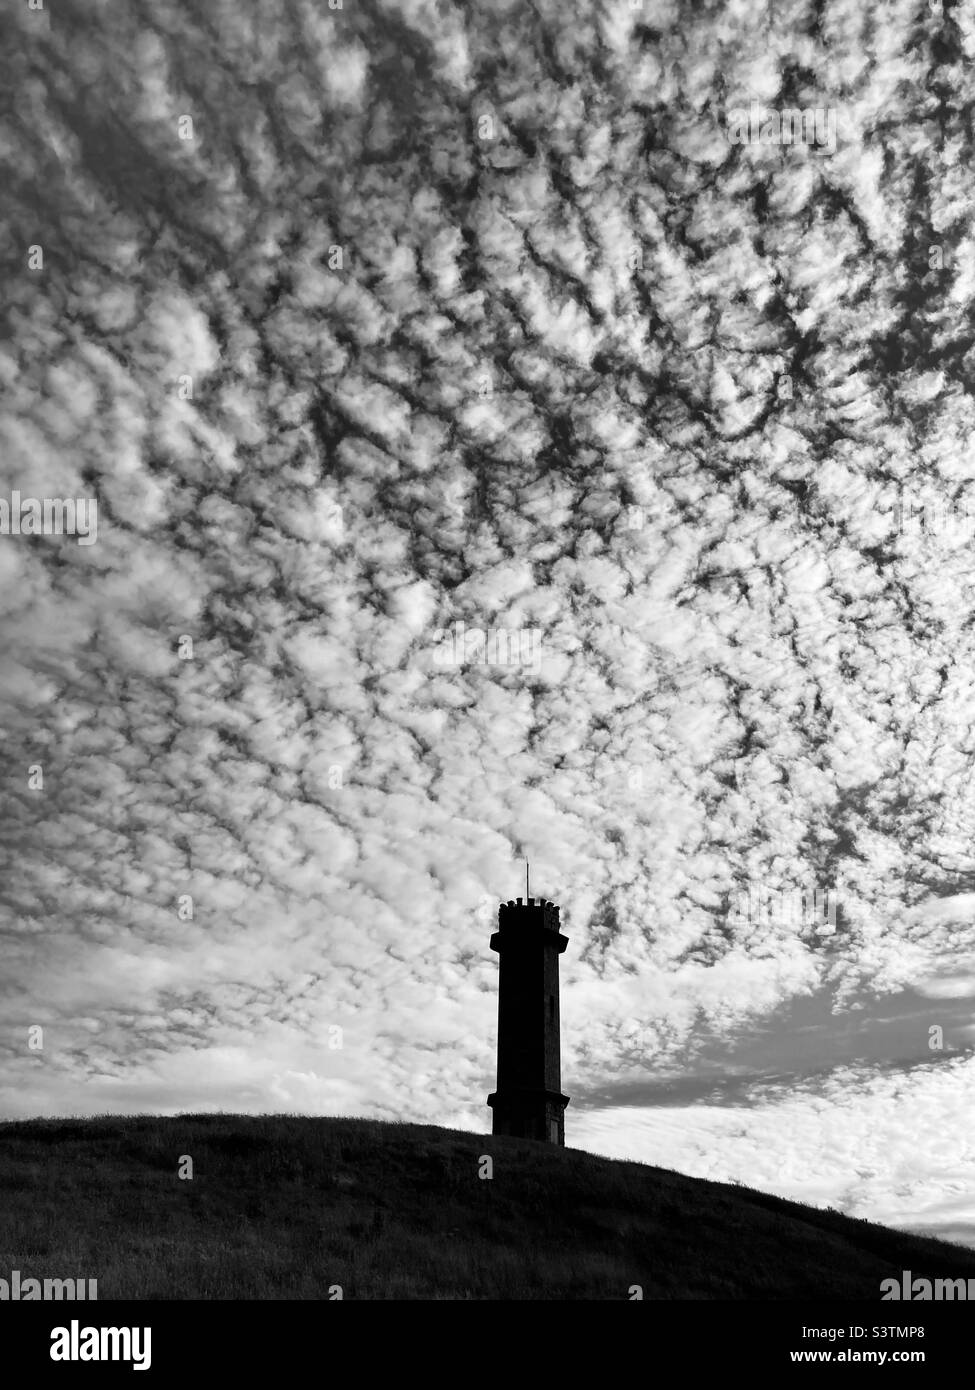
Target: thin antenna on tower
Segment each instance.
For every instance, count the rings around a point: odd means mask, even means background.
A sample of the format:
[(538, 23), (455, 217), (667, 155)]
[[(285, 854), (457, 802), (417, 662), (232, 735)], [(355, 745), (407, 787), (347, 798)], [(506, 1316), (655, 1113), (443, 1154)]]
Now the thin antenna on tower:
[(526, 905), (530, 900), (529, 877), (529, 862), (526, 858)]

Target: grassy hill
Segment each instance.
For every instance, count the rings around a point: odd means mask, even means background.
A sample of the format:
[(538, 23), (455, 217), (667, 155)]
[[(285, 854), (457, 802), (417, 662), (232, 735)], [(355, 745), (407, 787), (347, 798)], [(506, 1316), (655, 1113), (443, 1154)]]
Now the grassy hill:
[[(282, 1116), (194, 1115), (0, 1123), (0, 1277), (98, 1278), (98, 1298), (327, 1299), (336, 1284), (346, 1299), (627, 1299), (632, 1285), (641, 1285), (644, 1299), (879, 1298), (879, 1281), (907, 1269), (930, 1278), (975, 1278), (975, 1251), (909, 1235), (735, 1186), (693, 1179), (665, 1170), (522, 1141), (426, 1127), (359, 1120)], [(192, 1180), (177, 1177), (183, 1155), (193, 1159)], [(479, 1178), (482, 1154), (492, 1156), (493, 1177)]]

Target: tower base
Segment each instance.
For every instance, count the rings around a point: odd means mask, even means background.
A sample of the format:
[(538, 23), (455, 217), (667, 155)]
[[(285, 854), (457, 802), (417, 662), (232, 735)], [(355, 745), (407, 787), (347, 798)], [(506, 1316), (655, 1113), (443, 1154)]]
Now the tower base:
[(493, 1112), (493, 1134), (535, 1140), (564, 1146), (564, 1111), (570, 1099), (559, 1092), (540, 1089), (525, 1089), (507, 1088), (490, 1094), (486, 1102)]

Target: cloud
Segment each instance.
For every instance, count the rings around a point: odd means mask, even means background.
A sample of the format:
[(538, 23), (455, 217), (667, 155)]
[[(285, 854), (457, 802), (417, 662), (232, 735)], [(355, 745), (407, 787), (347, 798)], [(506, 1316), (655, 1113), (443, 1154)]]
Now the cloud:
[(751, 1087), (740, 1104), (594, 1110), (575, 1119), (573, 1140), (579, 1147), (621, 1158), (635, 1159), (709, 1179), (735, 1182), (815, 1205), (831, 1205), (849, 1215), (972, 1245), (975, 1212), (970, 1183), (972, 1149), (958, 1124), (972, 1080), (970, 1059), (954, 1059), (901, 1074), (857, 1068), (841, 1068), (817, 1086)]

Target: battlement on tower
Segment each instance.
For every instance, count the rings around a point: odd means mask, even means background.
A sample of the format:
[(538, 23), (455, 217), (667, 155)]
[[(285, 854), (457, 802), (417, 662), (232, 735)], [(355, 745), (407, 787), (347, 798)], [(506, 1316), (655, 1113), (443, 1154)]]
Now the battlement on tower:
[(540, 925), (558, 932), (560, 928), (560, 907), (548, 900), (529, 898), (525, 901), (521, 897), (499, 904), (499, 927), (509, 922), (513, 923), (515, 918), (525, 918), (533, 924)]

